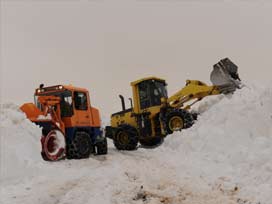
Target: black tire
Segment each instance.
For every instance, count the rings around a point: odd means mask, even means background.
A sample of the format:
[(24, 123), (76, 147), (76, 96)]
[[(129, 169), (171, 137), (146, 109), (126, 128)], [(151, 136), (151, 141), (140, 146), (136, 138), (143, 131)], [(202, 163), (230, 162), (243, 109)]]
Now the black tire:
[(41, 157), (42, 157), (44, 161), (50, 161), (44, 152), (41, 152)]
[(191, 113), (194, 120), (197, 120), (198, 118), (199, 113), (195, 112), (194, 112), (192, 113)]
[(197, 118), (197, 115), (192, 114), (189, 112), (185, 110), (180, 110), (184, 117), (184, 121), (185, 121), (184, 125), (184, 129), (187, 129), (193, 126), (194, 122), (194, 120), (198, 119)]
[(103, 140), (96, 143), (96, 154), (99, 155), (103, 155), (107, 154), (108, 150), (107, 144), (107, 140), (105, 137)]
[(157, 147), (163, 143), (164, 142), (164, 138), (160, 137), (153, 137), (149, 139), (143, 139), (145, 140), (141, 139), (140, 142), (140, 143), (143, 147), (152, 148)]
[[(178, 109), (180, 110), (174, 110), (170, 112), (166, 115), (166, 129), (168, 134), (172, 134), (173, 132), (178, 130), (181, 131), (181, 129), (186, 129), (191, 127), (194, 123), (194, 119), (191, 113), (185, 110), (184, 110)], [(181, 119), (179, 120), (183, 122), (182, 123), (181, 128), (174, 130), (172, 126), (171, 128), (171, 121), (175, 118), (176, 120)]]
[(79, 132), (76, 132), (75, 136), (72, 142), (67, 148), (67, 158), (70, 159), (79, 159), (88, 158), (92, 152), (93, 151), (93, 147), (91, 141), (90, 136), (88, 133), (81, 131), (77, 131)]
[(42, 134), (43, 136), (47, 136), (48, 134), (51, 130), (52, 129), (48, 129), (42, 128)]
[(137, 130), (133, 127), (129, 125), (123, 125), (119, 127), (118, 128), (114, 135), (113, 140), (115, 147), (119, 150), (134, 150), (137, 148), (138, 142), (138, 134)]
[(74, 157), (74, 153), (75, 155), (74, 151), (75, 152), (72, 144), (68, 144), (70, 145), (66, 145), (66, 158), (69, 159), (73, 159)]

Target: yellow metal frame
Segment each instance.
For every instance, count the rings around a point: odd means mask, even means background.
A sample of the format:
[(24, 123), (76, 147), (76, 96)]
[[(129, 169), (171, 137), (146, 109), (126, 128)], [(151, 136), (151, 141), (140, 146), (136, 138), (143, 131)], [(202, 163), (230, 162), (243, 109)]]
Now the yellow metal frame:
[[(195, 80), (186, 80), (186, 86), (171, 96), (167, 98), (162, 98), (162, 104), (158, 106), (154, 106), (143, 110), (140, 107), (140, 102), (139, 95), (138, 84), (144, 81), (150, 80), (154, 80), (164, 82), (166, 85), (166, 81), (163, 79), (155, 77), (147, 77), (131, 82), (133, 98), (134, 105), (132, 111), (127, 111), (112, 115), (111, 120), (111, 127), (117, 127), (122, 124), (128, 124), (136, 128), (137, 128), (137, 124), (135, 114), (141, 114), (144, 112), (149, 112), (150, 114), (149, 116), (151, 120), (152, 133), (153, 134), (149, 136), (155, 136), (155, 124), (154, 117), (160, 112), (162, 107), (171, 107), (177, 109), (190, 109), (192, 105), (199, 101), (203, 98), (207, 96), (220, 94), (219, 88), (215, 86), (208, 86), (203, 82)], [(191, 104), (185, 106), (185, 103), (192, 100), (196, 100)], [(165, 135), (165, 131), (161, 124), (162, 135), (161, 136)]]
[[(178, 108), (188, 109), (198, 101), (207, 96), (221, 94), (218, 87), (216, 86), (209, 86), (207, 85), (203, 82), (196, 80), (187, 80), (186, 82), (186, 86), (177, 92), (167, 99), (167, 102), (171, 107)], [(196, 101), (192, 104), (185, 107), (184, 106), (185, 103), (190, 101), (196, 99)]]

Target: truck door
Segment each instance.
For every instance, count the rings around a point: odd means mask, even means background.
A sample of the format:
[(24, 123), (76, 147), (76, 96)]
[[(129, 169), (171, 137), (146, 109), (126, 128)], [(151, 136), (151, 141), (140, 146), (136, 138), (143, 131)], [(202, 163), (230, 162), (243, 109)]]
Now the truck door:
[(91, 126), (90, 125), (90, 120), (89, 109), (90, 107), (88, 106), (87, 93), (85, 92), (75, 91), (74, 94), (74, 100), (75, 110), (76, 122), (76, 126), (87, 127)]

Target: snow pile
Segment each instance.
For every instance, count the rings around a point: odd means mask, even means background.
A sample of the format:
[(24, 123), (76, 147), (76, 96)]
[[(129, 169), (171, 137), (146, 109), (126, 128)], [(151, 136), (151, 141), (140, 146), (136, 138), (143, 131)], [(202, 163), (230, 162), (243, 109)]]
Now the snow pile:
[(169, 160), (177, 169), (182, 177), (187, 176), (189, 181), (198, 178), (214, 188), (219, 188), (223, 191), (230, 191), (235, 190), (240, 195), (252, 200), (260, 201), (262, 203), (271, 203), (272, 197), (272, 95), (272, 88), (268, 87), (262, 87), (250, 86), (237, 91), (233, 96), (220, 96), (209, 99), (198, 108), (203, 109), (210, 109), (200, 116), (197, 122), (192, 128), (179, 133), (169, 136), (164, 144), (165, 159)]
[(39, 143), (41, 131), (37, 126), (32, 124), (19, 109), (19, 107), (13, 104), (9, 103), (0, 105), (0, 133), (1, 165), (1, 180), (5, 180), (18, 177), (24, 175), (31, 175), (36, 169), (37, 164), (43, 162), (40, 156), (40, 143)]
[(272, 204), (272, 88), (268, 87), (250, 86), (237, 91), (233, 96), (224, 96), (208, 97), (199, 103), (198, 110), (202, 113), (195, 125), (191, 128), (168, 136), (160, 147), (153, 149), (146, 149), (140, 148), (136, 151), (117, 151), (109, 139), (109, 155), (92, 156), (88, 159), (80, 160), (64, 160), (57, 162), (43, 162), (40, 156), (40, 128), (26, 119), (25, 115), (14, 104), (5, 104), (0, 106), (1, 172), (1, 200), (5, 204), (28, 203), (54, 203), (65, 204), (76, 203), (80, 204), (91, 203), (97, 203), (156, 204), (160, 203), (167, 204), (268, 204)]

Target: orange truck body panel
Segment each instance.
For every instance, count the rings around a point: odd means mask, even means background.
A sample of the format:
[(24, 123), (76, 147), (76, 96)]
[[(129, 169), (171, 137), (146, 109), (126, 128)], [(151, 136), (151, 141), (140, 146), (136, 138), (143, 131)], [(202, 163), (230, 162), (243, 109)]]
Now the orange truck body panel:
[[(45, 91), (41, 92), (39, 88), (35, 90), (35, 96), (38, 96), (38, 100), (41, 104), (48, 105), (54, 105), (60, 102), (59, 97), (55, 97), (54, 94), (63, 92), (65, 90), (71, 91), (72, 93), (77, 92), (81, 92), (86, 94), (87, 98), (87, 110), (76, 110), (74, 102), (73, 103), (73, 110), (74, 112), (72, 116), (68, 117), (62, 117), (61, 119), (64, 124), (65, 128), (78, 127), (101, 127), (101, 121), (99, 111), (98, 109), (91, 106), (91, 103), (88, 90), (83, 88), (75, 87), (71, 85), (57, 85), (55, 86), (45, 87)], [(26, 115), (28, 119), (34, 122), (39, 122), (48, 121), (53, 120), (46, 117), (45, 112), (41, 111), (35, 104), (31, 103), (24, 103), (20, 108)], [(62, 86), (61, 90), (56, 88)], [(45, 117), (39, 117), (44, 115)]]
[[(105, 154), (107, 153), (107, 141), (103, 136), (103, 132), (101, 128), (101, 124), (99, 110), (91, 106), (91, 103), (88, 90), (83, 88), (80, 88), (69, 85), (60, 85), (45, 87), (41, 84), (39, 88), (35, 90), (35, 104), (31, 103), (25, 103), (20, 108), (26, 115), (29, 120), (42, 127), (42, 133), (41, 142), (42, 148), (41, 155), (45, 160), (54, 161), (67, 157), (70, 158), (86, 158), (90, 153)], [(57, 144), (62, 138), (64, 138), (65, 147)], [(62, 134), (61, 138), (57, 138)]]
[(41, 110), (37, 108), (37, 106), (35, 104), (31, 103), (26, 103), (24, 104), (19, 108), (26, 114), (26, 115), (28, 119), (32, 121), (33, 122), (35, 122), (39, 116), (43, 114)]

